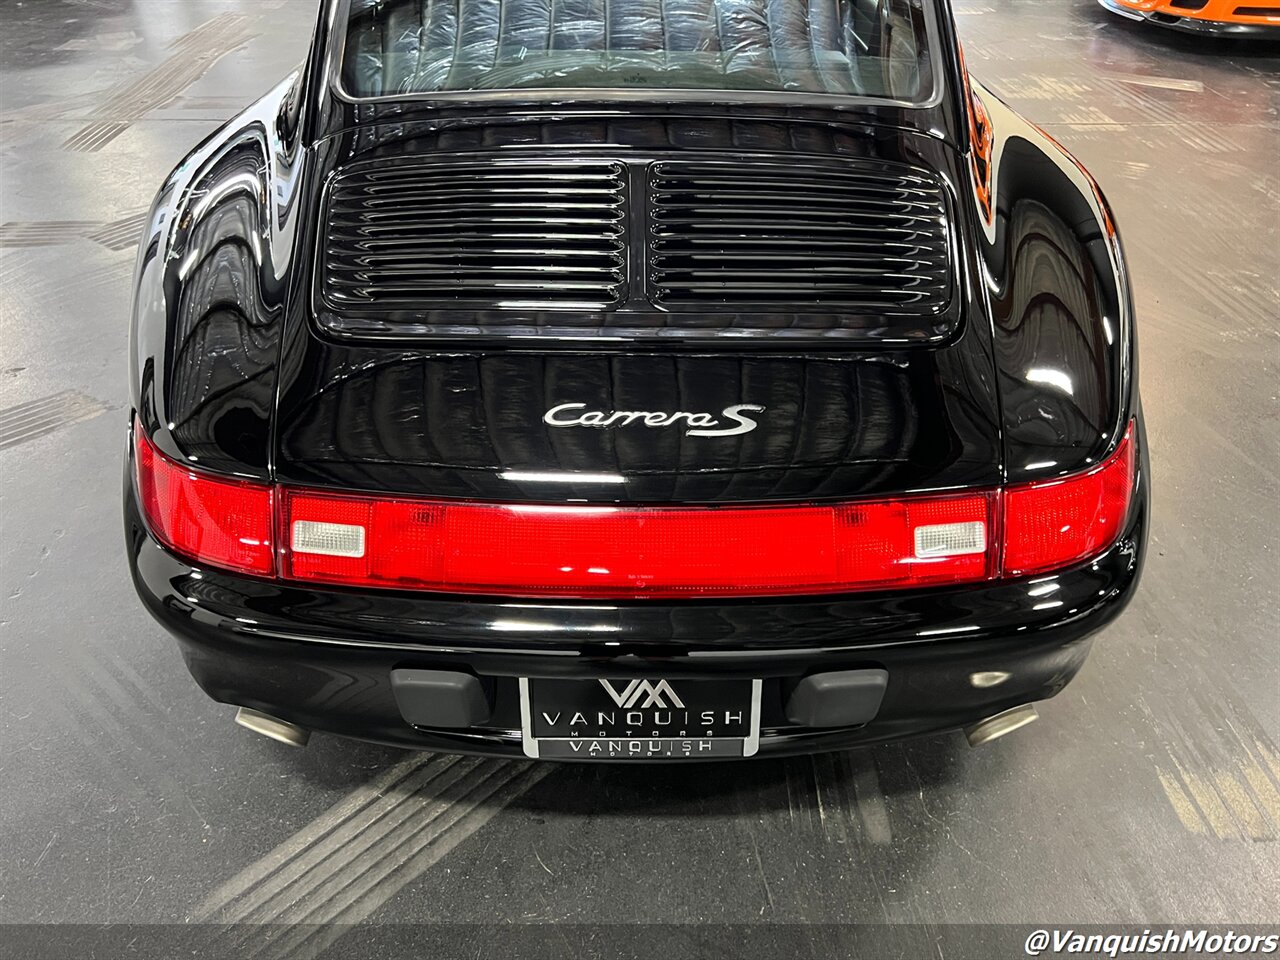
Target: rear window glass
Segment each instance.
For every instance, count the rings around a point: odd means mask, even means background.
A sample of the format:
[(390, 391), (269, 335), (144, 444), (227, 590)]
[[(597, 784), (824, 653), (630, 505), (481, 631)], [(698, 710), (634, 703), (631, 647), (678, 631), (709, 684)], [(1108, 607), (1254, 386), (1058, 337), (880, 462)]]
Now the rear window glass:
[(787, 91), (918, 102), (927, 99), (933, 88), (922, 0), (351, 0), (345, 42), (342, 83), (349, 96), (370, 98), (443, 92), (571, 88), (652, 88), (722, 91)]

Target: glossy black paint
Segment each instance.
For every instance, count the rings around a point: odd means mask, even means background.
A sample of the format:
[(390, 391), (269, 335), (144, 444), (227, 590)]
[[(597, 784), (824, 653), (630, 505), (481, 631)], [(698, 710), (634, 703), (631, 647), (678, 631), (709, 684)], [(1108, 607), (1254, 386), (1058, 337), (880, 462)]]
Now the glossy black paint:
[[(125, 488), (126, 539), (136, 588), (151, 613), (177, 637), (194, 679), (215, 699), (259, 709), (312, 729), (407, 747), (516, 756), (521, 754), (517, 677), (734, 676), (765, 679), (760, 754), (771, 755), (842, 748), (956, 728), (1016, 705), (1056, 696), (1083, 665), (1092, 635), (1119, 615), (1131, 599), (1140, 575), (1149, 514), (1145, 496), (1139, 496), (1123, 536), (1105, 555), (1055, 575), (955, 589), (829, 597), (663, 603), (594, 601), (586, 603), (309, 589), (194, 567), (164, 550), (145, 532), (131, 488)], [(485, 725), (469, 731), (415, 728), (404, 723), (391, 690), (390, 671), (401, 668), (465, 671), (493, 684), (495, 712)], [(880, 668), (889, 674), (885, 699), (875, 721), (855, 728), (820, 730), (797, 726), (784, 715), (787, 696), (798, 680), (812, 672)], [(1010, 679), (997, 687), (981, 689), (969, 682), (971, 672), (1008, 671)], [(1145, 493), (1148, 468), (1144, 455), (1136, 488)]]
[(271, 443), (279, 355), (300, 214), (304, 158), (295, 111), (301, 77), (290, 78), (194, 150), (168, 178), (154, 202), (142, 240), (135, 275), (133, 323), (131, 329), (131, 376), (133, 405), (143, 424), (166, 454), (216, 472), (263, 479), (270, 475)]
[[(139, 260), (133, 333), (132, 403), (163, 452), (214, 472), (281, 482), (449, 497), (531, 502), (707, 503), (826, 500), (1045, 479), (1081, 470), (1104, 458), (1139, 412), (1132, 310), (1122, 254), (1111, 213), (1090, 177), (1068, 154), (975, 83), (968, 93), (947, 4), (935, 5), (944, 81), (938, 103), (920, 108), (813, 97), (735, 102), (554, 99), (531, 94), (351, 103), (324, 81), (331, 67), (326, 24), (341, 4), (325, 7), (307, 65), (194, 151), (169, 178), (157, 199)], [(644, 339), (423, 341), (407, 329), (380, 335), (323, 333), (314, 321), (314, 266), (324, 182), (341, 166), (358, 159), (416, 154), (477, 156), (496, 152), (542, 155), (889, 159), (937, 170), (949, 191), (957, 243), (957, 323), (945, 339), (915, 343), (868, 337), (849, 343), (676, 343)], [(1148, 468), (1143, 467), (1127, 535), (1099, 562), (1053, 579), (1079, 600), (1073, 614), (1030, 612), (1024, 584), (810, 601), (609, 605), (609, 629), (593, 634), (600, 606), (551, 601), (538, 606), (547, 629), (521, 642), (499, 624), (515, 603), (306, 589), (191, 569), (146, 538), (126, 483), (128, 552), (139, 590), (152, 612), (182, 640), (193, 670), (213, 695), (325, 729), (422, 746), (507, 749), (480, 739), (427, 737), (383, 716), (394, 664), (458, 666), (502, 676), (531, 671), (568, 675), (621, 663), (629, 669), (753, 670), (766, 657), (777, 681), (815, 669), (863, 665), (869, 649), (893, 649), (873, 663), (908, 671), (885, 703), (893, 720), (819, 740), (794, 730), (792, 746), (827, 747), (949, 726), (1058, 691), (1083, 660), (1085, 638), (1117, 614), (1136, 586), (1144, 540)], [(735, 437), (694, 438), (677, 429), (556, 429), (541, 420), (548, 408), (569, 400), (600, 410), (711, 410), (745, 402), (766, 407), (757, 430)], [(980, 661), (989, 670), (1022, 663), (1019, 685), (980, 693), (959, 682)], [(617, 474), (620, 484), (528, 479), (528, 474)], [(928, 640), (946, 626), (977, 627), (982, 640)], [(374, 703), (367, 715), (340, 709), (341, 690)], [(722, 643), (739, 655), (693, 661), (698, 646)], [(914, 711), (901, 698), (903, 688), (939, 701)], [(288, 676), (316, 678), (286, 692)], [(1025, 633), (1040, 637), (1025, 659)]]
[[(639, 502), (712, 502), (834, 498), (878, 491), (995, 484), (999, 478), (991, 377), (977, 358), (941, 353), (834, 359), (793, 357), (498, 353), (444, 357), (329, 345), (308, 334), (297, 368), (311, 372), (284, 388), (279, 415), (278, 479), (289, 482), (483, 499), (557, 502), (569, 498)], [(559, 428), (542, 423), (544, 411), (566, 401), (585, 401), (593, 410), (719, 410), (733, 404), (760, 404), (759, 428), (740, 437), (688, 437), (679, 427)], [(579, 473), (621, 476), (623, 483), (597, 484), (521, 477)], [(981, 377), (962, 380), (966, 360), (977, 366)]]
[[(318, 331), (304, 302), (291, 307), (282, 360), (276, 475), (282, 481), (450, 496), (556, 502), (567, 497), (642, 502), (840, 498), (889, 491), (938, 489), (998, 483), (996, 376), (972, 256), (961, 252), (958, 335), (929, 351), (869, 339), (850, 350), (816, 342), (783, 346), (755, 338), (684, 346), (636, 338), (617, 340), (496, 339), (477, 348), (474, 336), (432, 349), (407, 333), (372, 344), (369, 337), (335, 339)], [(476, 116), (445, 123), (380, 123), (337, 133), (316, 147), (316, 178), (326, 180), (344, 163), (385, 156), (470, 153), (482, 145), (493, 152), (624, 156), (766, 154), (773, 158), (875, 158), (927, 166), (954, 186), (965, 169), (954, 151), (935, 138), (901, 129), (774, 116), (718, 117), (714, 108), (692, 116), (686, 106), (618, 119), (596, 106), (559, 116)], [(741, 402), (766, 406), (759, 429), (736, 438), (685, 438), (679, 429), (563, 430), (542, 423), (546, 410), (572, 400), (600, 410), (718, 410)], [(618, 473), (626, 483), (603, 488), (503, 480), (506, 473)]]
[(1005, 449), (1005, 471), (1008, 482), (1043, 479), (1078, 471), (1098, 462), (1113, 448), (1138, 406), (1133, 308), (1122, 249), (1113, 216), (1099, 188), (1085, 170), (1055, 142), (1023, 120), (975, 81), (971, 88), (986, 117), (991, 139), (989, 220), (985, 210), (976, 210), (976, 241), (993, 325)]

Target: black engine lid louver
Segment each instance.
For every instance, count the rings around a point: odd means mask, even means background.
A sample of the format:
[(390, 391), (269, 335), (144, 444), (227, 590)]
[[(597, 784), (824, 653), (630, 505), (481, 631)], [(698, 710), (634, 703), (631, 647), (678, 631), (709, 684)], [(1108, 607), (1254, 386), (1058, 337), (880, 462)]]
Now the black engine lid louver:
[(836, 167), (745, 162), (659, 161), (649, 167), (649, 281), (652, 299), (663, 304), (751, 303), (811, 307), (829, 305), (861, 313), (937, 315), (949, 306), (952, 270), (945, 201), (942, 185), (932, 174), (898, 165), (852, 162)]
[(858, 158), (785, 160), (776, 156), (690, 159), (455, 156), (361, 160), (338, 170), (330, 183), (318, 253), (317, 318), (328, 330), (343, 336), (505, 339), (539, 337), (548, 345), (586, 339), (621, 343), (633, 340), (699, 341), (748, 346), (857, 339), (906, 342), (937, 341), (953, 332), (959, 313), (953, 299), (957, 260), (947, 192), (936, 173), (905, 163)]
[(613, 161), (492, 159), (468, 162), (405, 162), (365, 163), (342, 170), (330, 189), (323, 271), (323, 294), (333, 308), (472, 306), (554, 309), (605, 309), (621, 300), (625, 275), (624, 165)]

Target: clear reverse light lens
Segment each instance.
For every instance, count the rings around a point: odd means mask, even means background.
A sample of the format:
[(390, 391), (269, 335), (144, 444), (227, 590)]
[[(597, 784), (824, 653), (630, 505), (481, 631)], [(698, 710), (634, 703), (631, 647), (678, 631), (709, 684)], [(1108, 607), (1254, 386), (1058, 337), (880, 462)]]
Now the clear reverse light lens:
[(341, 557), (359, 558), (365, 555), (365, 530), (364, 526), (299, 520), (293, 523), (291, 547), (294, 552)]
[(986, 549), (986, 524), (978, 521), (919, 526), (914, 529), (915, 557), (925, 559), (983, 553)]

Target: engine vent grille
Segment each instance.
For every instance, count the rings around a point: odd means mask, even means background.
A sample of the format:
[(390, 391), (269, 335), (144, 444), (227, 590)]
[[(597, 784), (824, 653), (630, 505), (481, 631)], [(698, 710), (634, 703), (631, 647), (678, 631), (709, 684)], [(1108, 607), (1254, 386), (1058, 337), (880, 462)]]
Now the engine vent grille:
[(710, 303), (837, 307), (857, 313), (935, 315), (947, 309), (951, 288), (951, 258), (943, 186), (929, 173), (898, 165), (867, 163), (828, 167), (695, 161), (660, 161), (649, 170), (650, 295), (661, 304)]
[(343, 170), (331, 186), (322, 272), (324, 297), (336, 309), (423, 307), (607, 308), (623, 298), (625, 274), (624, 166), (614, 161), (486, 160), (467, 163), (366, 163)]

